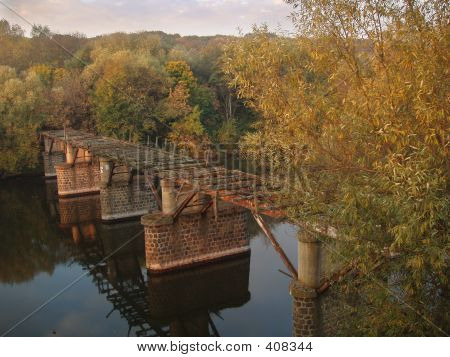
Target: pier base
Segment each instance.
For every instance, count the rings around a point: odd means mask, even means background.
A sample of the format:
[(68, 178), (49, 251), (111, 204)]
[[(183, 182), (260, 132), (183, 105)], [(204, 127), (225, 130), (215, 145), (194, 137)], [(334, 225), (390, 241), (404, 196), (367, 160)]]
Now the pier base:
[(247, 216), (244, 209), (235, 207), (227, 207), (218, 212), (217, 221), (212, 213), (203, 215), (196, 213), (182, 214), (175, 222), (171, 216), (159, 212), (146, 215), (141, 218), (141, 222), (144, 226), (145, 230), (146, 261), (149, 271), (162, 271), (176, 269), (243, 253), (250, 250), (247, 229)]
[(141, 216), (148, 213), (157, 207), (155, 199), (150, 191), (145, 184), (144, 177), (135, 178), (131, 184), (126, 181), (118, 182), (114, 182), (109, 186), (102, 184), (100, 189), (101, 211), (101, 217), (103, 221), (121, 220)]
[(58, 190), (58, 196), (73, 196), (91, 193), (99, 191), (99, 184), (100, 180), (99, 171), (99, 166), (98, 161), (93, 161), (92, 163), (88, 162), (82, 162), (73, 164), (67, 163), (62, 163), (55, 166), (57, 178)]

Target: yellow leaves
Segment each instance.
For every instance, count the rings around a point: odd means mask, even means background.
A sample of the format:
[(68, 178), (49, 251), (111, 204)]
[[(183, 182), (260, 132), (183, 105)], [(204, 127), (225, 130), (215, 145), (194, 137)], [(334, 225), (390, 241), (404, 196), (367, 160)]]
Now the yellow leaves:
[(414, 257), (408, 260), (407, 265), (407, 266), (416, 270), (421, 270), (424, 266), (424, 260), (422, 256), (418, 255)]

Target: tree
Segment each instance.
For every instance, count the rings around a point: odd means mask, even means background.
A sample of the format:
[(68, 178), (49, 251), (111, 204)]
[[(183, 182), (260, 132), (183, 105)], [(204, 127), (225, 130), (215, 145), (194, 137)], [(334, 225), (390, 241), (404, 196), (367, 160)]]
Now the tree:
[(95, 84), (92, 100), (97, 130), (104, 135), (111, 135), (122, 139), (139, 140), (145, 131), (153, 130), (153, 118), (157, 104), (163, 98), (164, 82), (164, 77), (149, 64), (144, 57), (134, 54), (129, 51), (120, 51), (113, 54), (105, 53), (105, 57), (100, 57), (92, 64), (93, 72), (90, 66), (85, 68), (85, 72), (101, 76), (93, 78)]
[[(255, 29), (252, 35), (234, 41), (226, 48), (224, 69), (241, 97), (261, 115), (255, 132), (247, 137), (246, 143), (252, 156), (260, 152), (262, 142), (281, 172), (289, 172), (289, 166), (299, 174), (286, 193), (283, 204), (287, 204), (290, 218), (307, 227), (326, 224), (338, 228), (339, 235), (335, 249), (340, 260), (358, 258), (360, 271), (364, 272), (360, 290), (366, 293), (368, 317), (364, 315), (356, 323), (368, 334), (443, 334), (442, 329), (448, 329), (448, 322), (439, 318), (438, 307), (445, 300), (437, 297), (427, 304), (420, 302), (445, 293), (447, 284), (448, 230), (449, 203), (448, 192), (448, 69), (446, 54), (448, 50), (448, 29), (443, 1), (391, 1), (383, 2), (340, 0), (288, 0), (294, 6), (293, 21), (298, 31), (296, 39), (273, 36), (264, 27)], [(398, 258), (386, 261), (387, 268), (372, 272), (373, 264), (381, 259), (386, 250)], [(394, 280), (396, 294), (386, 282)]]
[(38, 139), (37, 130), (41, 128), (46, 119), (47, 102), (46, 99), (46, 89), (43, 83), (35, 72), (31, 71), (23, 79), (15, 76), (13, 72), (10, 68), (0, 67), (0, 77), (4, 81), (0, 85), (0, 177), (14, 175), (34, 169), (38, 164), (39, 144)]
[(180, 82), (184, 84), (189, 91), (196, 85), (196, 81), (194, 76), (189, 66), (186, 62), (182, 61), (170, 61), (165, 64), (165, 69), (169, 76), (172, 80), (172, 87), (176, 87)]
[(201, 109), (197, 106), (192, 107), (188, 102), (189, 98), (188, 90), (184, 81), (180, 81), (168, 97), (162, 104), (162, 117), (166, 123), (170, 126), (170, 131), (167, 138), (181, 147), (189, 147), (196, 151), (197, 151), (200, 144), (208, 140), (206, 133), (200, 119), (201, 115)]
[(56, 128), (69, 127), (77, 129), (83, 129), (92, 130), (96, 127), (91, 114), (92, 109), (89, 99), (89, 91), (86, 83), (83, 79), (79, 70), (71, 70), (59, 69), (54, 72), (56, 72), (54, 81), (50, 96), (51, 100), (50, 118), (47, 121), (47, 126), (51, 126)]

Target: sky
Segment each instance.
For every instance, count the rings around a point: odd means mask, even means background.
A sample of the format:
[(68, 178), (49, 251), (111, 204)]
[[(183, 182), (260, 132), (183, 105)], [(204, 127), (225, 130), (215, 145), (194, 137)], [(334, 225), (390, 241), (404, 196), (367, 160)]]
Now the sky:
[[(48, 25), (53, 32), (62, 33), (82, 32), (89, 37), (118, 31), (127, 32), (162, 30), (167, 33), (178, 33), (182, 35), (213, 35), (217, 34), (238, 35), (238, 27), (245, 33), (250, 31), (252, 25), (266, 23), (273, 31), (279, 27), (284, 30), (289, 30), (290, 22), (288, 18), (291, 8), (281, 0), (0, 0), (0, 18), (4, 18), (11, 23), (21, 25), (28, 34), (31, 26), (26, 22), (34, 24)], [(16, 14), (8, 9), (4, 5), (14, 10)], [(27, 20), (22, 20), (17, 14)]]

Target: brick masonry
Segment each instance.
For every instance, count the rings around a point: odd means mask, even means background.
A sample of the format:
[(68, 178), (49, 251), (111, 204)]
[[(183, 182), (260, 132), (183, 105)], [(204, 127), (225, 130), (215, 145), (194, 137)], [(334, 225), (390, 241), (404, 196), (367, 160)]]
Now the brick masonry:
[(49, 178), (56, 177), (56, 174), (55, 165), (66, 162), (65, 161), (65, 156), (63, 152), (54, 152), (50, 153), (44, 152), (42, 153), (43, 159), (44, 173), (46, 178)]
[(292, 280), (290, 287), (290, 293), (292, 297), (293, 305), (293, 325), (292, 332), (294, 337), (308, 337), (320, 335), (319, 328), (319, 303), (317, 295), (314, 289), (305, 287), (297, 280)]
[(160, 271), (168, 270), (187, 266), (217, 259), (249, 251), (249, 239), (247, 229), (247, 217), (245, 209), (228, 205), (218, 212), (217, 222), (211, 212), (205, 215), (194, 213), (182, 215), (174, 222), (170, 216), (159, 213), (153, 213), (142, 217), (141, 221), (145, 228), (146, 263), (149, 270)]
[(156, 202), (148, 187), (147, 188), (143, 177), (140, 177), (138, 182), (138, 178), (134, 178), (133, 182), (129, 185), (127, 181), (117, 182), (113, 182), (110, 187), (102, 185), (100, 191), (101, 211), (101, 217), (104, 221), (122, 219), (141, 216), (148, 213), (152, 210), (156, 209)]
[(65, 163), (55, 165), (57, 177), (58, 193), (59, 196), (72, 196), (94, 192), (98, 192), (99, 190), (100, 177), (98, 160), (94, 160), (92, 163), (86, 162), (78, 162), (73, 165)]

